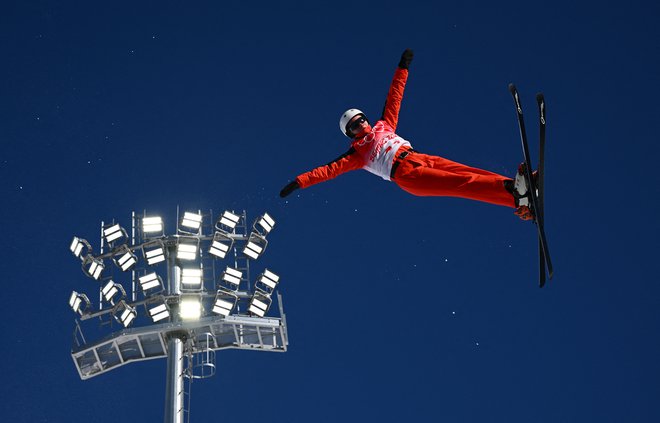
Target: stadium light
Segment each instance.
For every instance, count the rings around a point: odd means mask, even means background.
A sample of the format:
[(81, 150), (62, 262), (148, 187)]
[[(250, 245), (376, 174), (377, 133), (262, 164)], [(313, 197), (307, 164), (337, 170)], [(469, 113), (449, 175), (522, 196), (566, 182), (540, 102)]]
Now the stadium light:
[(224, 230), (229, 228), (228, 232), (233, 232), (238, 223), (240, 219), (240, 216), (226, 210), (216, 223), (216, 229)]
[(81, 294), (75, 291), (73, 291), (70, 297), (69, 304), (73, 311), (82, 315), (86, 313), (91, 307), (91, 302), (85, 294)]
[(139, 278), (139, 283), (143, 293), (146, 296), (152, 295), (163, 291), (163, 284), (161, 278), (155, 273), (151, 273), (146, 275)]
[(276, 288), (276, 287), (279, 282), (280, 277), (266, 268), (263, 273), (260, 275), (255, 284), (255, 288), (259, 290), (268, 295), (272, 294)]
[(127, 234), (125, 230), (118, 224), (113, 224), (103, 229), (103, 235), (107, 243), (112, 245), (114, 242), (123, 238), (127, 238)]
[(163, 223), (162, 218), (158, 216), (152, 217), (142, 217), (142, 229), (144, 233), (156, 233), (158, 232), (163, 233)]
[(122, 300), (126, 298), (126, 293), (122, 285), (114, 282), (111, 280), (105, 284), (105, 285), (102, 289), (102, 293), (104, 300), (114, 306), (117, 300)]
[(236, 305), (238, 301), (238, 296), (227, 290), (221, 289), (217, 291), (216, 296), (214, 300), (213, 312), (222, 316), (227, 317), (232, 311)]
[(226, 232), (222, 231), (216, 231), (210, 247), (209, 250), (209, 254), (210, 254), (223, 260), (230, 249), (232, 248), (234, 241)]
[(263, 317), (268, 311), (272, 302), (271, 298), (267, 295), (266, 295), (256, 290), (250, 301), (248, 308), (248, 310), (250, 313), (259, 317)]
[(182, 320), (196, 320), (200, 318), (202, 311), (201, 302), (198, 296), (182, 296), (179, 305), (179, 314)]
[(146, 304), (148, 312), (154, 323), (170, 317), (170, 309), (167, 303), (163, 297), (159, 297), (154, 300)]
[(241, 280), (242, 276), (242, 272), (236, 269), (227, 266), (225, 271), (220, 278), (227, 283), (228, 288), (233, 291), (237, 291), (240, 285)]
[(137, 316), (137, 312), (135, 308), (129, 305), (126, 301), (122, 300), (115, 307), (113, 311), (113, 315), (124, 327), (128, 327), (134, 320)]
[[(185, 212), (181, 220), (180, 225), (181, 226), (189, 229), (194, 230), (194, 234), (198, 234), (201, 227), (202, 219), (202, 215), (200, 214), (189, 212)], [(191, 232), (186, 232), (189, 233)]]
[(158, 240), (143, 245), (142, 247), (143, 255), (148, 265), (154, 265), (162, 262), (166, 260), (167, 256), (167, 252), (164, 246), (163, 242)]
[(88, 276), (96, 280), (100, 278), (102, 272), (105, 266), (102, 259), (98, 259), (88, 254), (83, 260), (82, 267), (84, 273)]
[[(164, 228), (166, 216), (148, 215), (147, 211), (132, 212), (130, 226), (108, 221), (97, 226), (96, 234), (100, 236), (100, 246), (93, 253), (90, 242), (74, 236), (69, 247), (72, 254), (79, 258), (83, 272), (98, 282), (97, 298), (71, 291), (69, 302), (75, 321), (71, 356), (80, 378), (84, 380), (104, 374), (130, 363), (167, 357), (164, 421), (181, 422), (190, 417), (190, 381), (212, 376), (215, 372), (215, 352), (227, 348), (247, 350), (286, 352), (289, 343), (281, 297), (274, 298), (281, 277), (262, 265), (253, 275), (250, 269), (263, 254), (275, 222), (268, 214), (262, 214), (257, 220), (249, 219), (245, 211), (238, 213), (223, 209), (218, 213), (197, 211), (185, 212), (177, 207), (172, 227)], [(91, 325), (93, 339), (82, 330)], [(267, 316), (275, 313), (279, 306), (280, 316)]]
[(184, 240), (180, 239), (177, 248), (177, 258), (183, 260), (194, 260), (197, 258), (198, 244), (198, 240)]
[(137, 262), (137, 258), (135, 254), (126, 246), (122, 246), (123, 247), (118, 255), (121, 254), (120, 258), (113, 257), (113, 260), (120, 269), (125, 272), (131, 269)]
[(91, 246), (87, 240), (76, 237), (74, 237), (70, 245), (70, 250), (77, 258), (83, 259), (86, 255), (91, 254)]
[(198, 268), (182, 268), (181, 273), (181, 279), (182, 289), (195, 290), (200, 290), (202, 287), (202, 269)]
[(267, 214), (269, 213), (265, 213), (255, 221), (253, 228), (263, 236), (265, 236), (274, 228), (275, 222), (272, 217)]
[(264, 251), (267, 245), (267, 240), (256, 232), (252, 232), (249, 237), (247, 242), (243, 250), (244, 254), (249, 257), (256, 260)]

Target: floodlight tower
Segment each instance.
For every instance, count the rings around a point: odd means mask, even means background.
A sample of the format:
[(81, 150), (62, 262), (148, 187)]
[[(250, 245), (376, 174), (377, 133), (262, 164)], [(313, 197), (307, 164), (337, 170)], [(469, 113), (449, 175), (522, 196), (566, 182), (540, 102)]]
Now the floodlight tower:
[[(90, 242), (74, 236), (69, 249), (81, 261), (84, 274), (99, 282), (98, 308), (94, 306), (86, 294), (73, 291), (69, 303), (73, 311), (81, 316), (76, 320), (72, 357), (81, 378), (85, 380), (132, 362), (167, 357), (166, 390), (164, 419), (166, 423), (181, 423), (190, 417), (191, 380), (205, 378), (215, 375), (215, 351), (228, 348), (285, 352), (289, 343), (281, 294), (276, 294), (279, 316), (268, 316), (280, 277), (266, 267), (252, 284), (249, 266), (262, 256), (268, 244), (267, 237), (276, 223), (266, 212), (248, 227), (246, 214), (227, 210), (215, 219), (212, 211), (204, 216), (200, 211), (177, 214), (176, 234), (167, 236), (162, 217), (132, 212), (131, 237), (119, 223), (101, 224), (101, 245), (99, 254), (94, 254)], [(95, 322), (96, 340), (88, 342), (83, 333), (81, 322)], [(127, 289), (121, 279), (127, 279), (131, 286)], [(107, 261), (113, 261), (116, 266), (106, 265)], [(143, 307), (147, 313), (137, 313)], [(121, 330), (113, 330), (118, 323)]]

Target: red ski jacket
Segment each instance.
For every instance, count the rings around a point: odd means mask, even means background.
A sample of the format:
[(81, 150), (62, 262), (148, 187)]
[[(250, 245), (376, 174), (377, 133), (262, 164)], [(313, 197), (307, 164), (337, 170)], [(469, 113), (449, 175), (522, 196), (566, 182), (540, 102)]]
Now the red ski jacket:
[(399, 112), (408, 75), (408, 69), (397, 68), (390, 87), (381, 119), (372, 127), (372, 131), (362, 138), (358, 138), (353, 141), (348, 151), (329, 163), (297, 176), (296, 180), (302, 189), (315, 184), (329, 180), (343, 173), (362, 168), (381, 177), (386, 180), (390, 180), (391, 169), (398, 149), (403, 146), (411, 146), (408, 141), (398, 136), (395, 132), (397, 126)]

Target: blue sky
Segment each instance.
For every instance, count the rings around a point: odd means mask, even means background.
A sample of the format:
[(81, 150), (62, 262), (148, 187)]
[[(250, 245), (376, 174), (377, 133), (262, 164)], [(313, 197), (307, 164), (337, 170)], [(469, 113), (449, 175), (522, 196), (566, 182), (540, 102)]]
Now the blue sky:
[[(96, 286), (80, 272), (67, 247), (74, 233), (94, 241), (101, 219), (128, 222), (132, 209), (174, 215), (178, 204), (182, 209), (245, 209), (252, 218), (267, 210), (278, 222), (264, 261), (280, 270), (291, 345), (285, 355), (223, 350), (217, 354), (218, 375), (193, 386), (192, 421), (208, 419), (287, 422), (422, 421), (462, 422), (659, 421), (660, 290), (655, 266), (659, 249), (657, 147), (659, 51), (658, 4), (645, 0), (616, 5), (591, 2), (488, 2), (477, 0), (460, 4), (417, 2), (221, 2), (118, 2), (20, 2), (4, 5), (0, 20), (1, 83), (0, 122), (0, 215), (4, 237), (0, 265), (5, 293), (1, 401), (3, 420), (18, 422), (73, 421), (162, 420), (165, 385), (165, 360), (133, 364), (88, 381), (80, 381), (70, 356), (74, 316), (66, 303), (71, 290), (94, 292)], [(405, 47), (415, 51), (397, 130), (419, 150), (512, 176), (521, 158), (515, 115), (507, 84), (515, 81), (521, 93), (531, 140), (536, 152), (535, 92), (544, 91), (548, 109), (546, 225), (556, 276), (544, 289), (537, 289), (536, 229), (504, 208), (457, 199), (415, 197), (362, 170), (280, 199), (277, 192), (293, 177), (342, 154), (349, 145), (336, 126), (341, 112), (355, 106), (375, 117), (380, 113), (395, 66)]]

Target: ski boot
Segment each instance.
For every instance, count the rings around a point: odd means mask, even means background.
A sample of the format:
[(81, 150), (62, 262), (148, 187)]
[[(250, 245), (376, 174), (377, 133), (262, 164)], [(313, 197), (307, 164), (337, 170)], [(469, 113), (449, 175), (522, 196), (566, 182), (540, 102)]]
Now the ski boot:
[[(524, 162), (519, 165), (517, 173), (512, 183), (507, 187), (514, 197), (516, 209), (514, 213), (523, 220), (535, 220), (535, 214), (532, 206), (531, 197), (529, 193), (529, 188), (525, 177), (526, 171), (526, 166)], [(532, 176), (533, 184), (538, 196), (538, 171), (533, 171)]]

